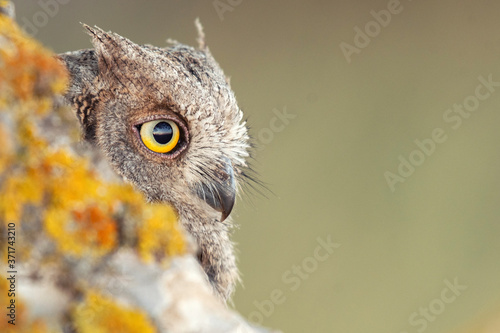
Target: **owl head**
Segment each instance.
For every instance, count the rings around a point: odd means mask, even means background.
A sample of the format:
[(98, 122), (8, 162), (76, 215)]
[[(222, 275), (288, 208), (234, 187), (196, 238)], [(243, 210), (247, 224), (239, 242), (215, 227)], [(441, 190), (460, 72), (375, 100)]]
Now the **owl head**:
[(71, 83), (66, 96), (74, 108), (82, 125), (84, 138), (93, 143), (103, 152), (117, 173), (137, 187), (151, 202), (170, 202), (179, 212), (181, 218), (194, 219), (202, 213), (214, 221), (222, 222), (231, 212), (240, 182), (244, 178), (249, 145), (246, 124), (227, 79), (203, 42), (198, 49), (177, 43), (168, 48), (159, 48), (147, 45), (138, 45), (118, 35), (84, 25), (91, 37), (94, 48), (61, 54), (60, 58), (66, 65), (71, 77)]

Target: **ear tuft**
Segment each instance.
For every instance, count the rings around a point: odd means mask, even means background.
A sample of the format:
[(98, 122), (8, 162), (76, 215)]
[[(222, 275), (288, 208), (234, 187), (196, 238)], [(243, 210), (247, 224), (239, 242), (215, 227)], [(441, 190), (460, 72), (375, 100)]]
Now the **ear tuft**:
[(137, 60), (145, 59), (148, 51), (144, 48), (121, 36), (115, 33), (107, 32), (98, 27), (91, 27), (84, 24), (83, 26), (91, 37), (94, 47), (97, 60), (99, 75), (99, 80), (109, 85), (118, 85), (124, 87), (131, 92), (137, 91), (138, 87), (131, 83), (130, 77), (136, 75), (140, 75), (147, 63)]
[(96, 41), (98, 43), (108, 43), (113, 40), (114, 40), (113, 35), (113, 34), (105, 32), (104, 30), (96, 26), (93, 28), (86, 24), (82, 24), (87, 33), (92, 37), (94, 46), (95, 46)]
[(200, 50), (206, 50), (207, 46), (206, 45), (205, 39), (205, 35), (202, 24), (201, 23), (199, 18), (196, 18), (195, 23), (195, 25), (197, 29), (198, 35), (197, 39), (198, 45)]

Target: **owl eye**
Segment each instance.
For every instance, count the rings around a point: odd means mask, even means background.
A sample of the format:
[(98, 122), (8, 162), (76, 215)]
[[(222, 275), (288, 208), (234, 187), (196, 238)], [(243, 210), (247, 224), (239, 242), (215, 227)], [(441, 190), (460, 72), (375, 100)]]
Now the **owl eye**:
[(162, 119), (148, 122), (141, 125), (140, 132), (141, 139), (147, 148), (156, 153), (167, 153), (173, 150), (179, 142), (180, 132), (179, 128), (174, 121)]

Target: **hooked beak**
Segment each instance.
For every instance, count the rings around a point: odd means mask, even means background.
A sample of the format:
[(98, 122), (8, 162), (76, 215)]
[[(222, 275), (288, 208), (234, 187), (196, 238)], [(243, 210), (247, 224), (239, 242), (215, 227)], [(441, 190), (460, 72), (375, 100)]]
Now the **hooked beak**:
[(236, 193), (236, 185), (234, 177), (234, 173), (232, 165), (230, 161), (226, 159), (226, 163), (223, 164), (222, 167), (215, 172), (216, 178), (210, 185), (203, 184), (196, 191), (197, 195), (209, 205), (217, 211), (222, 212), (221, 222), (227, 218), (231, 212), (234, 205)]

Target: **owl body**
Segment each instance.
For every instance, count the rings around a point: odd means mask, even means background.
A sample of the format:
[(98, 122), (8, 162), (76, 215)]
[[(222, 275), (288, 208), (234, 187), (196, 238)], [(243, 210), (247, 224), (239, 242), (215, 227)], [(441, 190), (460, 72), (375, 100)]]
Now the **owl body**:
[(149, 201), (169, 203), (176, 208), (180, 222), (198, 244), (199, 251), (198, 258), (217, 294), (224, 300), (229, 298), (239, 278), (230, 234), (231, 224), (229, 216), (238, 190), (246, 176), (249, 141), (246, 124), (227, 79), (205, 44), (200, 30), (200, 45), (198, 49), (180, 44), (167, 48), (138, 45), (121, 36), (85, 26), (92, 38), (94, 48), (61, 54), (60, 58), (67, 66), (71, 82), (65, 97), (74, 109), (82, 125), (83, 137), (102, 151), (116, 172), (142, 192)]

